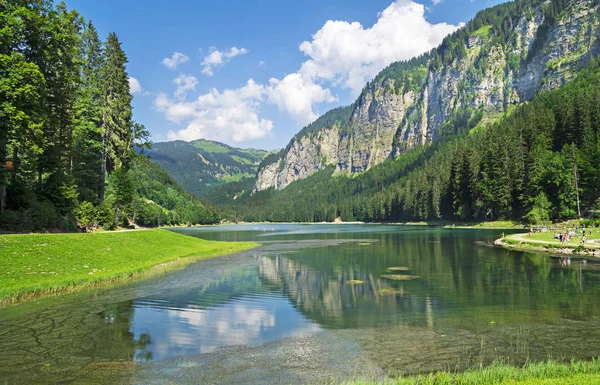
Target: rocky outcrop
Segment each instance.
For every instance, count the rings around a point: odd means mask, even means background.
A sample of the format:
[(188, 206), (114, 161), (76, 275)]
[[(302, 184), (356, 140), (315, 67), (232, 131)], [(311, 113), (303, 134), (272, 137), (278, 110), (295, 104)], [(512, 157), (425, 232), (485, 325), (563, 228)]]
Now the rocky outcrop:
[(394, 93), (395, 83), (394, 79), (387, 79), (373, 92), (363, 93), (355, 105), (348, 133), (340, 137), (339, 142), (340, 151), (335, 157), (337, 171), (360, 172), (384, 161), (392, 152), (394, 137), (399, 125), (409, 109), (415, 102), (415, 95), (411, 90), (398, 94)]
[[(258, 170), (256, 190), (271, 188), (282, 189), (294, 181), (305, 178), (327, 166), (334, 166), (336, 171), (361, 172), (381, 163), (391, 156), (396, 156), (413, 147), (433, 142), (442, 135), (450, 121), (462, 111), (481, 111), (489, 121), (501, 115), (509, 106), (531, 100), (539, 91), (555, 89), (573, 79), (578, 71), (600, 52), (600, 29), (598, 3), (594, 0), (574, 0), (552, 24), (546, 23), (540, 6), (534, 7), (517, 16), (512, 41), (499, 43), (484, 25), (481, 30), (470, 32), (463, 41), (464, 49), (460, 55), (448, 56), (443, 47), (429, 55), (426, 63), (417, 62), (412, 68), (402, 67), (403, 73), (385, 70), (367, 85), (357, 101), (351, 106), (347, 121), (341, 120), (329, 125), (323, 125), (317, 132), (304, 130), (294, 137), (279, 159)], [(425, 80), (418, 82), (405, 82), (421, 72)]]

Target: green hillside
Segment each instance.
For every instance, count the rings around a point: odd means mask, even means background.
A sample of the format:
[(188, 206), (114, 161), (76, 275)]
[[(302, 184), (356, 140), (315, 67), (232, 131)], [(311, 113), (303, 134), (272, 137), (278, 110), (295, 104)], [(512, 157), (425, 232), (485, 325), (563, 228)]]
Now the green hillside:
[(228, 203), (230, 214), (247, 221), (331, 221), (339, 217), (347, 221), (358, 220), (370, 222), (424, 220), (457, 220), (461, 221), (511, 219), (522, 220), (534, 223), (578, 217), (596, 208), (600, 201), (600, 65), (593, 59), (587, 68), (573, 81), (557, 90), (540, 93), (534, 100), (513, 109), (511, 114), (486, 127), (459, 135), (449, 136), (430, 145), (417, 147), (359, 174), (335, 173), (331, 166), (305, 179), (294, 182), (280, 192), (273, 189), (252, 193), (246, 189), (242, 195), (233, 192), (220, 188), (237, 199)]
[[(146, 227), (152, 227), (170, 225), (182, 225), (213, 224), (221, 220), (220, 215), (215, 208), (207, 204), (185, 190), (157, 164), (152, 162), (146, 157), (140, 155), (135, 157), (127, 173), (115, 173), (109, 177), (106, 192), (106, 200), (101, 205), (95, 205), (90, 202), (82, 202), (75, 208), (75, 217), (80, 224), (84, 225), (96, 223), (106, 229), (112, 229), (118, 226), (128, 226), (134, 223), (139, 226)], [(115, 216), (115, 207), (119, 207), (119, 217)]]
[(197, 196), (202, 196), (210, 189), (226, 183), (239, 181), (243, 178), (253, 178), (260, 163), (269, 152), (263, 150), (234, 148), (222, 143), (201, 139), (192, 142), (178, 141), (154, 143), (152, 150), (148, 152), (153, 161), (160, 165), (170, 175), (187, 191)]

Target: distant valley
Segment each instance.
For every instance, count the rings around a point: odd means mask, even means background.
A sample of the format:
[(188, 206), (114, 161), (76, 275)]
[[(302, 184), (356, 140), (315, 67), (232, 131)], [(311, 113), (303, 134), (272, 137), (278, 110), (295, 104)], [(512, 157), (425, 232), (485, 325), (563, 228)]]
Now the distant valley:
[(212, 188), (231, 182), (236, 182), (246, 178), (254, 178), (261, 162), (270, 152), (264, 150), (235, 148), (222, 143), (201, 139), (192, 142), (178, 141), (153, 143), (152, 150), (148, 152), (154, 162), (161, 166), (168, 173), (187, 191), (197, 196), (202, 196)]

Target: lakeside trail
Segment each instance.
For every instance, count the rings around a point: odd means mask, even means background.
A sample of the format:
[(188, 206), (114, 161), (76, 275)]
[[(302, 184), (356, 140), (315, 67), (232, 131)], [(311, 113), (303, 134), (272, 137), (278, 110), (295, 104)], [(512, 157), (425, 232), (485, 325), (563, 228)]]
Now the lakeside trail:
[(209, 241), (160, 229), (138, 229), (110, 232), (0, 235), (0, 253), (3, 257), (0, 261), (0, 306), (40, 296), (79, 290), (90, 287), (102, 286), (139, 278), (148, 277), (183, 268), (193, 262), (204, 259), (228, 255), (257, 247), (258, 244), (250, 242), (225, 242)]
[[(518, 234), (512, 234), (505, 237), (507, 239), (511, 239), (531, 243), (548, 244), (552, 244), (566, 247), (573, 246), (577, 247), (572, 242), (568, 244), (563, 244), (559, 241), (548, 241), (533, 239), (529, 236), (529, 233), (520, 233)], [(589, 240), (584, 243), (578, 242), (578, 245), (582, 245), (587, 248), (600, 249), (600, 244)]]
[[(494, 244), (507, 248), (534, 251), (539, 251), (552, 252), (566, 254), (579, 254), (589, 256), (600, 256), (600, 244), (596, 239), (588, 240), (582, 243), (579, 238), (573, 238), (576, 240), (565, 244), (553, 239), (535, 239), (540, 236), (537, 234), (530, 235), (530, 233), (520, 233), (516, 234), (511, 234), (497, 240)], [(575, 250), (581, 246), (584, 247), (580, 250)]]

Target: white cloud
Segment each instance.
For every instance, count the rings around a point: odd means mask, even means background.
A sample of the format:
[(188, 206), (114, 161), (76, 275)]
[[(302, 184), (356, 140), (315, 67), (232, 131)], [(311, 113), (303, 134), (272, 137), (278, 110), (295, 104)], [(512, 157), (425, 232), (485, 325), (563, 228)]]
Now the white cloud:
[(275, 104), (282, 110), (286, 111), (297, 121), (302, 124), (306, 124), (315, 120), (318, 116), (312, 109), (313, 104), (324, 102), (332, 102), (337, 100), (331, 93), (329, 89), (325, 89), (297, 73), (293, 73), (280, 80), (274, 78), (270, 79), (270, 86), (267, 90), (269, 101)]
[(245, 54), (249, 52), (246, 48), (241, 48), (233, 47), (228, 50), (220, 51), (214, 48), (211, 48), (209, 55), (205, 56), (201, 64), (202, 66), (202, 73), (208, 76), (213, 76), (215, 67), (220, 66), (230, 61), (233, 57)]
[(433, 5), (437, 5), (441, 3), (443, 0), (432, 0)]
[(366, 83), (387, 66), (395, 61), (406, 60), (428, 51), (439, 45), (444, 37), (460, 27), (444, 23), (432, 24), (425, 19), (425, 7), (410, 0), (397, 0), (379, 14), (377, 22), (371, 28), (365, 28), (358, 22), (335, 21), (329, 20), (312, 36), (312, 40), (303, 42), (298, 48), (310, 59), (305, 61), (297, 72), (286, 76), (283, 80), (271, 79), (268, 90), (269, 100), (296, 119), (300, 124), (306, 124), (316, 119), (317, 115), (313, 110), (314, 105), (323, 102), (332, 102), (336, 100), (328, 87), (350, 88), (354, 95), (358, 95)]
[(178, 124), (187, 122), (186, 128), (176, 131), (169, 131), (168, 140), (184, 140), (188, 141), (201, 138), (229, 142), (242, 142), (264, 137), (272, 133), (273, 124), (271, 120), (260, 119), (258, 115), (260, 104), (264, 99), (265, 87), (250, 79), (245, 85), (237, 89), (220, 91), (213, 89), (209, 92), (200, 96), (193, 102), (171, 100), (164, 94), (159, 94), (155, 100), (155, 108), (164, 113), (166, 118)]
[[(260, 119), (258, 113), (262, 103), (272, 103), (302, 124), (306, 124), (318, 118), (315, 108), (317, 104), (335, 102), (337, 98), (332, 89), (349, 89), (356, 96), (368, 81), (384, 68), (395, 61), (406, 60), (426, 52), (438, 46), (444, 37), (461, 26), (444, 23), (433, 24), (427, 21), (424, 6), (411, 0), (396, 0), (380, 13), (375, 24), (366, 28), (358, 22), (328, 20), (313, 36), (310, 41), (305, 41), (298, 47), (307, 57), (297, 71), (280, 78), (271, 78), (268, 84), (260, 85), (250, 79), (247, 85), (237, 89), (220, 91), (214, 89), (192, 102), (170, 100), (164, 93), (155, 99), (155, 106), (170, 120), (178, 123), (187, 122), (187, 128), (169, 133), (169, 139), (190, 139), (204, 138), (238, 142), (263, 137), (271, 133), (273, 124), (270, 120)], [(223, 52), (212, 48), (202, 62), (202, 73), (212, 77), (216, 68), (230, 61), (233, 57), (247, 53), (247, 49), (233, 47)], [(186, 92), (193, 90), (197, 82), (196, 78), (179, 81), (175, 97), (185, 99)], [(259, 61), (259, 67), (265, 64)]]
[(388, 65), (396, 61), (409, 59), (437, 47), (446, 35), (456, 30), (458, 26), (443, 23), (431, 24), (425, 19), (425, 7), (410, 0), (397, 0), (379, 14), (377, 22), (370, 28), (364, 28), (359, 22), (327, 21), (322, 28), (312, 36), (312, 41), (304, 41), (299, 48), (309, 59), (303, 63), (299, 71), (303, 77), (316, 81), (327, 81), (339, 86), (352, 89), (354, 93), (358, 94), (366, 82)]
[(178, 86), (175, 92), (175, 96), (179, 98), (185, 98), (188, 90), (189, 91), (195, 90), (195, 86), (196, 86), (198, 82), (197, 78), (191, 75), (180, 74), (177, 78), (172, 81)]
[(178, 65), (182, 64), (188, 61), (189, 57), (183, 54), (178, 52), (174, 52), (171, 58), (164, 58), (162, 61), (163, 65), (170, 69), (176, 69)]
[(143, 89), (140, 83), (136, 78), (131, 77), (130, 76), (128, 80), (129, 82), (130, 93), (133, 94), (140, 93)]

